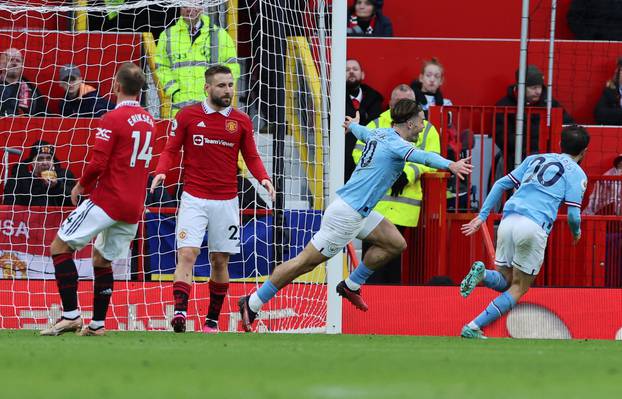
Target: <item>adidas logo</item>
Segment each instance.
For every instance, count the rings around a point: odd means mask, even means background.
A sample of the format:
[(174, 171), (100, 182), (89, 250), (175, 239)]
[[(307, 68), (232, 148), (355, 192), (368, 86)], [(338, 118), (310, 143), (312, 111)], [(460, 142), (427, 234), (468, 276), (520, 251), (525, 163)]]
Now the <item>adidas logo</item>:
[(197, 125), (197, 127), (206, 127), (205, 123), (203, 122), (205, 121), (200, 121)]
[(99, 293), (101, 295), (112, 295), (113, 292), (112, 289), (109, 288), (104, 290)]

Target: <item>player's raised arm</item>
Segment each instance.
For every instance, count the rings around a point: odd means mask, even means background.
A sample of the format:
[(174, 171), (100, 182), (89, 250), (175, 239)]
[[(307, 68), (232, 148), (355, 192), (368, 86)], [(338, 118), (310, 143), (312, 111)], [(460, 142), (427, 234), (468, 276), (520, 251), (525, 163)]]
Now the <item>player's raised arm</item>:
[(359, 140), (364, 141), (362, 142), (367, 142), (369, 137), (372, 133), (372, 131), (365, 127), (358, 124), (360, 116), (357, 110), (355, 118), (353, 118), (346, 116), (346, 120), (343, 125), (346, 130), (352, 132), (355, 137)]
[(346, 132), (349, 131), (350, 127), (351, 124), (356, 123), (354, 124), (359, 124), (360, 120), (360, 116), (359, 111), (356, 111), (355, 117), (346, 116), (346, 118), (344, 124), (342, 125), (346, 130)]

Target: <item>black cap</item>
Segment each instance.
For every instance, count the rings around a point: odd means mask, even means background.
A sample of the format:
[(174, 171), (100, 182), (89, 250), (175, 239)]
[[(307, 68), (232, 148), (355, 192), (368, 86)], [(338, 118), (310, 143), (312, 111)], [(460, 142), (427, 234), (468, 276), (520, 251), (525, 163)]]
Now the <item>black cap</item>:
[(48, 154), (54, 157), (54, 146), (47, 142), (43, 140), (35, 141), (31, 147), (30, 154), (28, 159), (31, 161), (35, 159), (39, 154)]
[[(534, 86), (538, 85), (543, 86), (544, 84), (544, 78), (543, 74), (540, 70), (536, 65), (528, 65), (526, 70), (525, 85), (528, 86)], [(516, 72), (516, 81), (518, 82), (519, 69)]]

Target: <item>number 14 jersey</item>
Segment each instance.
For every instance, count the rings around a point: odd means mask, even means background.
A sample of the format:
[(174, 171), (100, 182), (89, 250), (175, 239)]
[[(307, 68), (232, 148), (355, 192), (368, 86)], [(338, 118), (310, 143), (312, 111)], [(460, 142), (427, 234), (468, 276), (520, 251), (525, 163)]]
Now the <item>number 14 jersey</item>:
[(109, 217), (115, 220), (133, 224), (138, 222), (142, 216), (145, 200), (149, 166), (152, 156), (153, 141), (155, 134), (155, 125), (152, 116), (135, 101), (126, 101), (118, 104), (116, 108), (103, 116), (95, 133), (93, 155), (80, 181), (85, 188), (85, 192), (90, 192), (90, 198), (92, 202), (104, 210)]
[(568, 206), (581, 207), (583, 196), (587, 186), (587, 177), (579, 165), (568, 154), (550, 153), (532, 155), (526, 158), (515, 170), (507, 175), (518, 189), (506, 203), (504, 207), (504, 215), (515, 213), (528, 217), (540, 225), (548, 234), (556, 218), (559, 206), (563, 202)]

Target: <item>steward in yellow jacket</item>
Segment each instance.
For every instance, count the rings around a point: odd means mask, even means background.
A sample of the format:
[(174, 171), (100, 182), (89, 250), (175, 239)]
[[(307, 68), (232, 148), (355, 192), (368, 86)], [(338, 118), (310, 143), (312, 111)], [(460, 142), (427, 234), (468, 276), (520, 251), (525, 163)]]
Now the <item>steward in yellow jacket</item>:
[(156, 62), (157, 74), (167, 96), (171, 98), (173, 117), (182, 107), (202, 101), (207, 97), (204, 91), (205, 82), (204, 75), (206, 68), (216, 64), (224, 64), (232, 70), (235, 81), (240, 77), (240, 67), (237, 61), (236, 45), (227, 31), (211, 23), (209, 16), (201, 14), (195, 16), (197, 20), (192, 29), (185, 17), (180, 17), (176, 23), (164, 31), (159, 37), (156, 54)]

